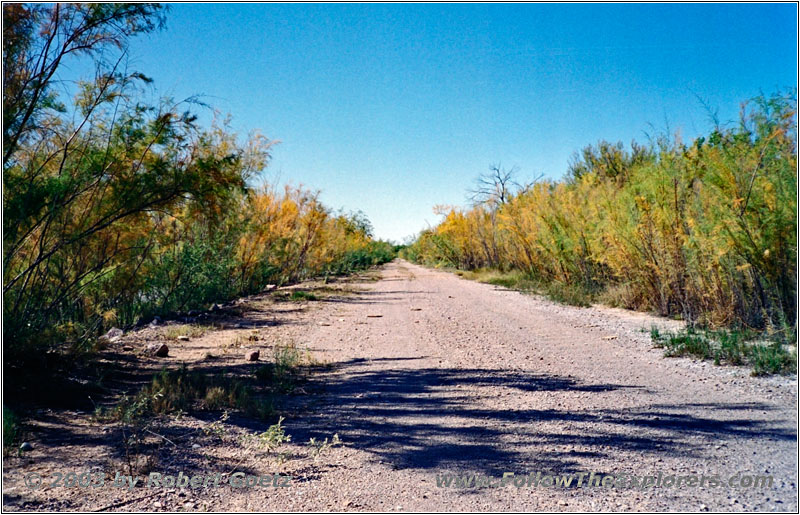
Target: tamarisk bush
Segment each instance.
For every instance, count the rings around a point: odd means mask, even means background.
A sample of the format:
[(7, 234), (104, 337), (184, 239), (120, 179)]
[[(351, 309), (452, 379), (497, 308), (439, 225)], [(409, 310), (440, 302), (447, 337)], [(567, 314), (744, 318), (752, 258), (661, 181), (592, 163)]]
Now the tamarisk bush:
[[(42, 354), (27, 352), (32, 349), (50, 351), (86, 348), (100, 332), (113, 325), (130, 325), (146, 317), (197, 308), (262, 289), (267, 283), (286, 283), (321, 274), (346, 272), (392, 259), (391, 246), (373, 241), (363, 215), (335, 214), (318, 201), (316, 192), (300, 187), (288, 187), (280, 193), (259, 178), (269, 161), (273, 142), (256, 133), (241, 139), (224, 120), (216, 119), (205, 128), (192, 111), (198, 102), (164, 100), (150, 104), (144, 100), (148, 77), (124, 69), (125, 48), (130, 37), (158, 29), (164, 22), (164, 9), (158, 4), (8, 4), (3, 6), (4, 121), (3, 202), (3, 329), (7, 363)], [(56, 94), (51, 81), (67, 58), (91, 59), (96, 66), (94, 79), (77, 82), (75, 97), (68, 101)]]
[(781, 333), (791, 340), (796, 324), (797, 115), (795, 93), (756, 98), (744, 104), (736, 127), (720, 127), (688, 144), (662, 137), (648, 148), (634, 143), (631, 150), (604, 142), (577, 153), (563, 181), (542, 181), (516, 191), (502, 203), (483, 202), (466, 209), (446, 209), (440, 225), (423, 232), (403, 253), (416, 262), (452, 266), (467, 270), (486, 268), (523, 271), (529, 280), (578, 288), (590, 297), (616, 305), (681, 317), (692, 323), (717, 327), (741, 326)]

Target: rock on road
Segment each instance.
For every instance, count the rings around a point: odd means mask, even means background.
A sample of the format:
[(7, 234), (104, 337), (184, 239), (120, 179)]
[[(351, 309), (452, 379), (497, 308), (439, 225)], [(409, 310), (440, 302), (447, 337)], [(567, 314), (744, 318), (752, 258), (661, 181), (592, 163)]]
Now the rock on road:
[[(382, 269), (380, 280), (369, 284), (352, 299), (316, 312), (321, 321), (306, 336), (312, 352), (335, 365), (313, 379), (322, 390), (306, 413), (289, 422), (287, 431), (302, 440), (309, 434), (338, 433), (349, 449), (339, 465), (313, 482), (301, 484), (282, 509), (433, 510), (624, 510), (797, 511), (797, 378), (791, 377), (752, 378), (746, 368), (719, 367), (685, 358), (663, 358), (642, 328), (678, 326), (677, 322), (612, 308), (574, 308), (396, 260)], [(485, 475), (493, 479), (509, 472), (519, 475), (585, 473), (609, 475), (719, 477), (718, 487), (581, 488), (513, 487), (460, 489), (436, 486), (445, 474)], [(775, 484), (768, 488), (741, 488), (743, 476), (772, 476)]]

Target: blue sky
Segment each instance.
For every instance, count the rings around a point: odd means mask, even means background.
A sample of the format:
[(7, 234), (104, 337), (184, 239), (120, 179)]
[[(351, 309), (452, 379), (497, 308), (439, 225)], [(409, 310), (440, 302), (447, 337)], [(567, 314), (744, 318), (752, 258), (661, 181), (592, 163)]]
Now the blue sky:
[(712, 123), (698, 96), (718, 110), (722, 121), (735, 120), (740, 102), (756, 95), (797, 86), (796, 9), (794, 4), (750, 5), (650, 5), (526, 4), (507, 5), (295, 4), (173, 4), (168, 14), (166, 30), (133, 40), (130, 66), (154, 78), (158, 93), (179, 99), (200, 93), (211, 105), (233, 116), (233, 126), (243, 133), (259, 128), (267, 137), (280, 140), (268, 171), (272, 179), (322, 190), (321, 199), (332, 208), (361, 209), (371, 218), (378, 236), (398, 241), (437, 221), (431, 207), (437, 204), (465, 205), (465, 192), (474, 178), (494, 163), (519, 168), (522, 180), (539, 175), (561, 178), (574, 151), (599, 140), (644, 141), (655, 130), (680, 130), (686, 140), (707, 131)]

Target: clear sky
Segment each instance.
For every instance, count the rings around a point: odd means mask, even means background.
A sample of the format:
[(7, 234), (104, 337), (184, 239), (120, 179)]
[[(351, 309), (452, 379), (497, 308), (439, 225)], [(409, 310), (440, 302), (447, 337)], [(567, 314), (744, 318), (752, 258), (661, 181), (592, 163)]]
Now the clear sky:
[(154, 79), (159, 94), (182, 98), (201, 93), (209, 104), (233, 116), (233, 126), (244, 133), (254, 128), (279, 141), (269, 169), (272, 178), (321, 189), (323, 202), (334, 208), (361, 209), (372, 219), (377, 236), (398, 241), (437, 221), (431, 207), (437, 204), (465, 205), (465, 192), (474, 178), (494, 163), (519, 167), (521, 178), (561, 177), (573, 152), (599, 140), (643, 141), (655, 130), (680, 130), (686, 140), (709, 130), (711, 122), (698, 97), (719, 110), (721, 121), (735, 120), (740, 102), (756, 95), (797, 87), (797, 16), (795, 4), (723, 5), (612, 5), (564, 4), (469, 5), (373, 4), (329, 5), (305, 4), (173, 4), (168, 14), (166, 30), (133, 40), (131, 65)]

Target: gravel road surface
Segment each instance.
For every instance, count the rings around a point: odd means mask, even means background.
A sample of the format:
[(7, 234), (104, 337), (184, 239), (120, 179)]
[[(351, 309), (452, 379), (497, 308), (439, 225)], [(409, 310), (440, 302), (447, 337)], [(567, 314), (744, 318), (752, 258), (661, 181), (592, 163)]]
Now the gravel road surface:
[[(346, 467), (327, 475), (320, 484), (309, 484), (302, 495), (337, 498), (331, 509), (424, 510), (626, 510), (797, 511), (797, 377), (752, 378), (746, 368), (719, 367), (689, 359), (664, 358), (651, 344), (647, 331), (654, 324), (666, 329), (679, 327), (680, 323), (618, 309), (570, 307), (397, 260), (383, 269), (382, 278), (344, 307), (330, 312), (310, 336), (314, 352), (337, 364), (331, 372), (317, 377), (325, 391), (307, 415), (291, 422), (288, 431), (302, 438), (303, 431), (337, 433), (356, 452), (345, 460)], [(574, 473), (651, 476), (718, 476), (720, 486), (620, 488), (515, 487), (510, 477), (505, 487), (460, 488), (436, 486), (447, 474), (498, 478), (511, 471), (517, 476)], [(772, 488), (742, 488), (742, 477), (729, 483), (736, 476), (773, 476)], [(290, 508), (325, 508), (329, 503), (294, 505)]]

